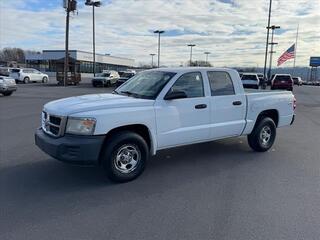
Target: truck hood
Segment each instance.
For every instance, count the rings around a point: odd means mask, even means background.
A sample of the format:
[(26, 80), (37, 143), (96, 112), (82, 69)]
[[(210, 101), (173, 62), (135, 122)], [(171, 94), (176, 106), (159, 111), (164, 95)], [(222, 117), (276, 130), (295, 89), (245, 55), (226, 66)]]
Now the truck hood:
[(127, 107), (138, 107), (151, 106), (154, 104), (154, 100), (146, 99), (135, 98), (127, 96), (114, 94), (92, 94), (88, 95), (85, 95), (66, 98), (61, 99), (50, 102), (44, 105), (44, 111), (54, 115), (63, 116), (67, 116), (72, 114), (90, 111), (105, 109)]

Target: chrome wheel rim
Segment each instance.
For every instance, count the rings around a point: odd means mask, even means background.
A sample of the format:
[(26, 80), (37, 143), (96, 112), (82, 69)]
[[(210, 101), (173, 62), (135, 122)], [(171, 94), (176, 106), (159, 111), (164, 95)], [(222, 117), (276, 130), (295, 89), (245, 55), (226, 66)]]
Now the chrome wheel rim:
[(261, 131), (260, 134), (260, 138), (263, 145), (267, 145), (269, 142), (271, 138), (272, 132), (271, 128), (268, 126), (264, 126)]
[(127, 174), (135, 170), (136, 169), (141, 158), (141, 154), (140, 151), (136, 145), (131, 144), (128, 144), (121, 146), (117, 151), (116, 155), (114, 159), (114, 165), (117, 170), (122, 173)]

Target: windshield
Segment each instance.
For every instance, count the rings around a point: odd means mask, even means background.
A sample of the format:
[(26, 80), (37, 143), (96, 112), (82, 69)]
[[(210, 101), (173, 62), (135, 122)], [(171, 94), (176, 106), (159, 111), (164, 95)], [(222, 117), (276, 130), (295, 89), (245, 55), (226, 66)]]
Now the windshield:
[(243, 75), (242, 78), (242, 80), (253, 80), (257, 81), (257, 76), (255, 75)]
[(130, 96), (149, 99), (155, 99), (160, 92), (163, 88), (168, 82), (176, 73), (171, 72), (157, 71), (146, 71), (138, 74), (133, 77), (128, 81), (124, 84), (117, 88), (115, 92), (121, 94), (126, 94)]
[(110, 75), (110, 73), (101, 73), (97, 76), (100, 77), (109, 77)]

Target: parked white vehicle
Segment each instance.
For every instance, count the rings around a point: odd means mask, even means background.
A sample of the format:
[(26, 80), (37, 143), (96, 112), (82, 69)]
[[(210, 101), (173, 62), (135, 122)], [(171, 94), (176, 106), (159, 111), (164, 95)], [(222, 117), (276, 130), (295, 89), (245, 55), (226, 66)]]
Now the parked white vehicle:
[(106, 171), (108, 177), (114, 181), (123, 182), (131, 180), (137, 177), (143, 172), (149, 154), (154, 155), (160, 150), (185, 145), (244, 135), (248, 135), (248, 142), (252, 149), (262, 152), (270, 149), (274, 142), (276, 135), (276, 128), (291, 125), (294, 120), (295, 98), (291, 92), (283, 91), (274, 91), (252, 90), (245, 92), (238, 74), (236, 70), (221, 68), (196, 68), (161, 68), (141, 72), (116, 89), (112, 94), (94, 94), (67, 98), (49, 102), (44, 106), (42, 114), (42, 126), (35, 132), (35, 143), (45, 152), (61, 161), (84, 164), (101, 164)]
[(29, 83), (32, 82), (38, 82), (47, 83), (49, 80), (49, 76), (35, 69), (31, 68), (14, 68), (12, 69), (11, 70), (10, 77), (14, 78), (17, 82)]
[(259, 88), (260, 80), (258, 74), (254, 73), (242, 73), (241, 80), (244, 87), (245, 88), (252, 88), (257, 89)]
[(108, 87), (116, 83), (117, 81), (120, 77), (118, 72), (113, 70), (104, 70), (102, 73), (98, 74), (97, 75), (97, 76), (92, 79), (92, 84), (94, 87), (101, 86), (106, 86)]
[(13, 92), (17, 90), (17, 88), (15, 80), (13, 78), (4, 76), (0, 76), (0, 93), (4, 95), (5, 96), (10, 96)]

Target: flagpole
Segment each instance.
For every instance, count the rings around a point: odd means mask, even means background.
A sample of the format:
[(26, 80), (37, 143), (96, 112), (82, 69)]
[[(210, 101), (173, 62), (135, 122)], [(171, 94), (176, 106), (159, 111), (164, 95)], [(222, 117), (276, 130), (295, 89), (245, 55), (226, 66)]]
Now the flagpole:
[(295, 74), (295, 70), (296, 60), (297, 46), (299, 45), (297, 45), (299, 30), (299, 25), (298, 23), (296, 35), (295, 48), (294, 58), (293, 69), (293, 76)]

